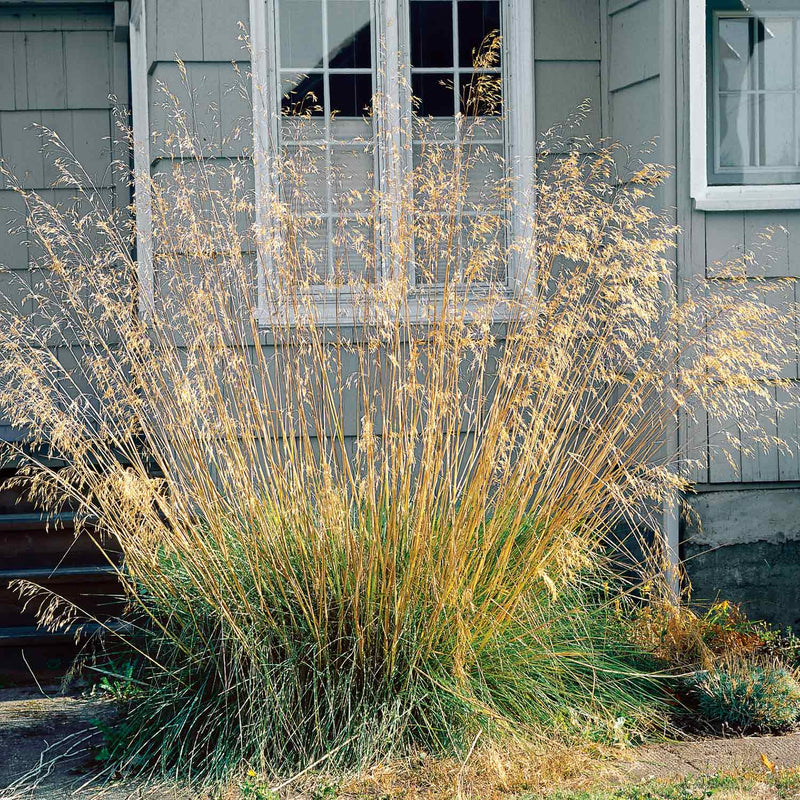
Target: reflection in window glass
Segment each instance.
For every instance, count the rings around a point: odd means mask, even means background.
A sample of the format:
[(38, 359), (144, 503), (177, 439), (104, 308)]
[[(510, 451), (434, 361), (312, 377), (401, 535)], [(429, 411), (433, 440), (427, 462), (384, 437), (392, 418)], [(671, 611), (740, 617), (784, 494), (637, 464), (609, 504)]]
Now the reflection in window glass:
[(709, 7), (709, 28), (711, 35), (709, 65), (710, 88), (709, 93), (709, 181), (716, 184), (777, 183), (800, 182), (800, 149), (798, 117), (800, 113), (800, 84), (797, 73), (798, 47), (800, 40), (800, 12), (782, 0), (765, 0), (760, 6), (730, 10), (734, 4), (710, 2)]

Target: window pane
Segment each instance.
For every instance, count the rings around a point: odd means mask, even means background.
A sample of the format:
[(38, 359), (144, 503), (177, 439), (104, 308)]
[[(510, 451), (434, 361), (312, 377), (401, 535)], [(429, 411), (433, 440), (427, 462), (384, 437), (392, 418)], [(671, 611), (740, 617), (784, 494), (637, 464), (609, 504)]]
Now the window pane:
[(411, 67), (444, 67), (453, 66), (453, 48), (452, 3), (448, 0), (411, 0), (410, 13)]
[(360, 117), (369, 113), (371, 103), (372, 91), (371, 74), (332, 74), (329, 76), (330, 104), (331, 114), (347, 117)]
[(752, 165), (751, 142), (752, 96), (745, 95), (720, 96), (720, 144), (719, 161), (721, 167), (746, 166)]
[(500, 75), (493, 73), (474, 73), (471, 75), (462, 77), (460, 108), (461, 112), (469, 116), (495, 116), (500, 114), (502, 110), (502, 91)]
[(323, 45), (322, 17), (322, 0), (280, 0), (279, 14), (281, 66), (308, 69), (322, 66)]
[(419, 102), (417, 112), (420, 116), (453, 117), (455, 112), (454, 103), (454, 93), (452, 83), (452, 78), (446, 75), (436, 74), (413, 74), (412, 79), (412, 93)]
[(759, 88), (770, 90), (790, 89), (794, 88), (792, 69), (793, 63), (793, 20), (785, 18), (766, 18), (757, 22), (757, 34), (759, 61)]
[(324, 82), (322, 73), (311, 73), (309, 74), (283, 74), (281, 80), (282, 102), (282, 112), (289, 116), (324, 116)]
[[(472, 67), (475, 61), (475, 57), (480, 50), (488, 35), (500, 31), (500, 9), (498, 0), (483, 0), (479, 2), (472, 0), (459, 0), (458, 5), (458, 20), (459, 66), (464, 67)], [(497, 66), (499, 63), (490, 66)]]
[(333, 246), (333, 267), (334, 271), (332, 277), (335, 282), (341, 284), (358, 277), (368, 280), (373, 280), (374, 247), (372, 241), (372, 231), (368, 226), (351, 219), (335, 219), (332, 242)]
[(335, 204), (342, 213), (354, 212), (369, 209), (369, 194), (373, 184), (373, 155), (369, 146), (351, 146), (349, 147), (333, 147), (331, 151), (331, 171), (333, 180)]
[(372, 44), (370, 14), (370, 3), (366, 0), (328, 0), (328, 36), (329, 66), (333, 68), (371, 67), (372, 57)]
[(314, 284), (322, 283), (327, 279), (328, 269), (328, 221), (323, 218), (297, 220), (302, 226), (288, 233), (289, 252), (292, 265), (296, 263), (301, 280)]
[(326, 171), (325, 146), (303, 146), (301, 147), (286, 147), (286, 157), (282, 184), (286, 199), (297, 212), (305, 213), (324, 214), (327, 209), (327, 197), (328, 185)]
[(760, 164), (766, 166), (795, 166), (794, 123), (794, 95), (788, 95), (778, 94), (762, 96), (760, 103)]
[(479, 206), (497, 211), (498, 205), (498, 192), (502, 187), (504, 172), (504, 149), (502, 145), (482, 145), (471, 151), (468, 173), (468, 180), (467, 199), (470, 205)]
[(735, 19), (723, 19), (719, 20), (718, 58), (719, 76), (719, 86), (721, 90), (738, 90), (750, 88), (750, 84), (751, 26), (751, 22), (749, 18)]

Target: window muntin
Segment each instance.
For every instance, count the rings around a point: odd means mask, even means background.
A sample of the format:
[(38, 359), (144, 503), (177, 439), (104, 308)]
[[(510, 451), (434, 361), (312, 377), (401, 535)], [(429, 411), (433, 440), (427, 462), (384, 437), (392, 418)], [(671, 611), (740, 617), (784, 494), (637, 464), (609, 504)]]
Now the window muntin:
[(708, 184), (783, 184), (800, 182), (800, 67), (800, 12), (791, 10), (786, 0), (764, 0), (757, 9), (744, 11), (741, 3), (709, 3), (707, 7), (709, 102), (708, 151)]

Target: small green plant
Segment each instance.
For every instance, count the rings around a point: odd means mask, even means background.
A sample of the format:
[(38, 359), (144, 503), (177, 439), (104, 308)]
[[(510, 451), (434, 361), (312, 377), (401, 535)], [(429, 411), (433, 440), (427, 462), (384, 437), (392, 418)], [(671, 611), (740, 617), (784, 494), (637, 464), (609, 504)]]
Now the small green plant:
[[(573, 792), (569, 791), (559, 792), (550, 796), (550, 800), (702, 800), (715, 797), (719, 791), (738, 790), (743, 798), (749, 796), (743, 793), (751, 787), (753, 782), (747, 778), (723, 775), (712, 775), (680, 779), (676, 782), (649, 781), (646, 783), (632, 786), (609, 788), (598, 788), (590, 790)], [(534, 800), (533, 796), (526, 796), (523, 800)]]
[(338, 785), (335, 783), (330, 783), (326, 782), (315, 788), (311, 795), (312, 800), (335, 800), (339, 795)]
[(695, 703), (698, 712), (703, 719), (740, 733), (772, 733), (788, 730), (800, 723), (800, 685), (792, 674), (783, 667), (765, 663), (761, 664), (728, 662), (724, 667), (697, 672), (689, 681), (688, 695)]
[(92, 668), (101, 675), (91, 689), (91, 694), (99, 693), (109, 695), (118, 702), (125, 702), (131, 700), (140, 689), (134, 676), (135, 664), (131, 661), (126, 661), (118, 665), (112, 662), (107, 669)]
[(762, 642), (759, 652), (780, 662), (789, 669), (800, 669), (800, 638), (788, 627), (784, 630), (766, 628), (762, 634)]
[(279, 800), (279, 794), (264, 784), (262, 780), (257, 777), (255, 772), (250, 770), (244, 780), (239, 783), (240, 792), (242, 800)]

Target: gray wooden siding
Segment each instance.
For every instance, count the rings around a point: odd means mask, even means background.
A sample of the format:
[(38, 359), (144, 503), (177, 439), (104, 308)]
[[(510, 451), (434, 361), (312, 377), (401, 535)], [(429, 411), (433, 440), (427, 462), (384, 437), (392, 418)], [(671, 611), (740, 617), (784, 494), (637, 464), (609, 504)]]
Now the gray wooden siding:
[(593, 138), (599, 138), (601, 131), (602, 100), (601, 89), (601, 27), (599, 0), (534, 0), (535, 107), (537, 132), (541, 134), (566, 119), (585, 100), (590, 100), (591, 110), (580, 133)]
[[(604, 68), (607, 82), (607, 117), (604, 134), (629, 146), (635, 150), (659, 135), (662, 129), (660, 70), (661, 38), (661, 5), (659, 0), (609, 0), (604, 4), (605, 54)], [(657, 147), (651, 158), (660, 158)]]
[[(108, 96), (113, 95), (121, 106), (128, 105), (128, 74), (127, 45), (113, 42), (113, 12), (110, 6), (0, 6), (0, 155), (26, 188), (39, 191), (47, 201), (72, 208), (79, 200), (78, 190), (50, 187), (58, 176), (51, 160), (42, 152), (42, 142), (33, 127), (38, 125), (55, 131), (89, 175), (79, 181), (84, 187), (96, 189), (111, 206), (124, 209), (130, 202), (129, 188), (123, 178), (111, 168), (112, 159), (127, 158), (126, 147), (116, 132), (113, 105)], [(31, 300), (22, 300), (40, 282), (32, 265), (38, 249), (26, 246), (24, 201), (0, 180), (0, 267), (7, 271), (0, 275), (0, 292), (17, 299), (21, 311), (35, 313)], [(6, 425), (0, 420), (0, 436), (13, 435)], [(17, 233), (9, 233), (9, 229), (22, 229)]]
[[(720, 280), (720, 271), (723, 264), (748, 252), (756, 251), (756, 257), (749, 269), (752, 275), (767, 278), (800, 277), (800, 211), (753, 211), (701, 212), (694, 208), (689, 189), (689, 144), (688, 89), (690, 79), (688, 60), (688, 0), (678, 0), (676, 7), (677, 39), (675, 43), (676, 108), (679, 222), (684, 232), (678, 248), (679, 283), (681, 287), (709, 280), (713, 291), (725, 291), (724, 280)], [(800, 481), (800, 454), (796, 440), (800, 431), (800, 416), (794, 407), (785, 412), (773, 413), (759, 419), (765, 429), (793, 442), (788, 453), (773, 447), (765, 451), (747, 438), (747, 434), (732, 420), (709, 418), (701, 412), (695, 420), (687, 419), (682, 431), (693, 457), (701, 463), (689, 475), (699, 484)], [(787, 307), (799, 299), (796, 286), (781, 292), (771, 292), (765, 295), (770, 303)], [(783, 372), (782, 377), (796, 380), (800, 379), (800, 365), (796, 358)], [(779, 402), (787, 403), (789, 398), (785, 390), (774, 390)], [(766, 243), (763, 237), (769, 228), (775, 229), (772, 236)], [(797, 339), (787, 344), (797, 349)]]

